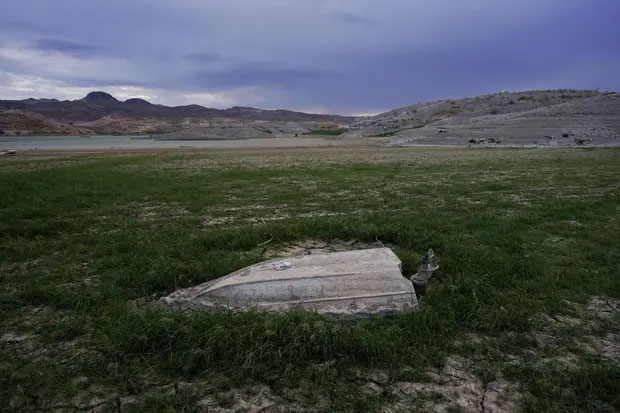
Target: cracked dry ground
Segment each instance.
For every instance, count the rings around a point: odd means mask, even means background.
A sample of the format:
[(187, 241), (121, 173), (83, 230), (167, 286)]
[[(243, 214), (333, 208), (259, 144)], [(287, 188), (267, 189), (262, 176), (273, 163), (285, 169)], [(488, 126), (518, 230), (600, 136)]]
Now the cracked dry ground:
[[(534, 317), (537, 328), (518, 341), (531, 344), (504, 353), (505, 343), (516, 339), (513, 332), (503, 337), (492, 338), (477, 334), (468, 334), (453, 344), (461, 353), (446, 357), (438, 367), (419, 372), (411, 365), (392, 370), (354, 369), (349, 372), (350, 382), (357, 387), (362, 397), (379, 399), (378, 409), (384, 412), (432, 411), (441, 412), (520, 412), (537, 398), (523, 384), (514, 380), (521, 369), (530, 369), (544, 375), (577, 372), (583, 357), (591, 357), (602, 363), (620, 364), (620, 300), (595, 296), (586, 305), (565, 301), (567, 313), (562, 315), (541, 313)], [(15, 394), (4, 406), (16, 411), (34, 402), (39, 410), (60, 412), (79, 411), (97, 412), (118, 411), (123, 412), (159, 410), (170, 410), (222, 412), (330, 411), (329, 394), (309, 383), (303, 387), (273, 389), (266, 385), (234, 386), (223, 377), (213, 376), (207, 380), (167, 382), (163, 377), (144, 371), (125, 391), (91, 382), (87, 376), (76, 376), (71, 382), (73, 396), (69, 398), (59, 394), (56, 399), (32, 400), (32, 394)], [(27, 330), (48, 321), (52, 312), (44, 308), (32, 308), (7, 328), (0, 339), (3, 351), (14, 358), (42, 359), (61, 356), (63, 364), (69, 364), (78, 358), (103, 359), (103, 355), (94, 350), (86, 350), (84, 338), (59, 344), (41, 342), (37, 334)], [(609, 401), (599, 400), (591, 407), (597, 411), (617, 411)], [(318, 370), (330, 370), (331, 361), (317, 366)], [(572, 389), (560, 389), (569, 398)]]
[[(422, 383), (401, 381), (389, 384), (387, 388), (397, 399), (394, 403), (385, 407), (384, 411), (411, 411), (412, 406), (421, 411), (509, 412), (524, 410), (526, 403), (536, 397), (520, 384), (511, 381), (509, 377), (522, 368), (537, 370), (543, 375), (550, 370), (573, 372), (580, 368), (580, 358), (584, 355), (593, 357), (602, 363), (610, 363), (620, 367), (620, 300), (604, 297), (593, 297), (585, 306), (569, 301), (564, 302), (573, 312), (573, 316), (541, 314), (536, 316), (537, 328), (524, 339), (533, 343), (531, 347), (518, 349), (518, 351), (483, 356), (479, 354), (470, 357), (454, 356), (448, 357), (441, 368), (427, 373), (431, 381)], [(477, 335), (467, 335), (457, 345), (475, 348), (501, 347), (496, 339)], [(599, 411), (616, 411), (615, 407), (604, 401), (598, 401), (592, 407)], [(371, 384), (368, 391), (379, 390)], [(508, 334), (503, 340), (511, 340)], [(564, 389), (567, 394), (571, 389)]]

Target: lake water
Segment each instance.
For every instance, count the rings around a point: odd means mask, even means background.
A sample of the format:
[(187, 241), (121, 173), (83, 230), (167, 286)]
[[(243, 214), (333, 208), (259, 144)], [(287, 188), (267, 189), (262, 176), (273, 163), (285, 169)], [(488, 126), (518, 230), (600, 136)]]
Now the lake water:
[(107, 136), (98, 136), (79, 137), (71, 136), (46, 136), (26, 137), (20, 136), (0, 137), (0, 150), (95, 150), (118, 149), (156, 149), (229, 148), (289, 147), (310, 146), (325, 146), (345, 143), (341, 141), (336, 143), (334, 139), (315, 137), (281, 138), (264, 138), (233, 140), (161, 140), (140, 136)]

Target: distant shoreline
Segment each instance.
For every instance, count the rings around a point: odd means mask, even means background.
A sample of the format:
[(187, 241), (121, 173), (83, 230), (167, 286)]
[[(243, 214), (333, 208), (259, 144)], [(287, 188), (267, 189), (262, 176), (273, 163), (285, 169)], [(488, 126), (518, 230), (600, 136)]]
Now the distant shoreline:
[(30, 137), (14, 138), (0, 137), (0, 150), (15, 150), (20, 153), (34, 153), (38, 152), (47, 153), (80, 153), (145, 152), (186, 151), (218, 149), (271, 148), (335, 147), (350, 146), (378, 145), (386, 141), (382, 139), (354, 138), (340, 138), (336, 139), (327, 137), (255, 138), (230, 139), (188, 140), (163, 140), (147, 137), (125, 136), (102, 136), (98, 139), (92, 137), (58, 136), (47, 136), (43, 137)]

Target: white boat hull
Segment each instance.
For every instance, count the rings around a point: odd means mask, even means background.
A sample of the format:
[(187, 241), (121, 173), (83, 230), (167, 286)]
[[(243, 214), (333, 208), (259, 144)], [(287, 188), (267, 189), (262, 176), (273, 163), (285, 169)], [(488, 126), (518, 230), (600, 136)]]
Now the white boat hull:
[(160, 301), (170, 306), (185, 309), (202, 309), (225, 308), (240, 311), (254, 310), (263, 311), (313, 311), (324, 314), (349, 315), (386, 314), (413, 310), (419, 306), (413, 286), (401, 273), (401, 262), (389, 248), (371, 249), (311, 255), (262, 262), (245, 268), (224, 277), (193, 287), (176, 291)]

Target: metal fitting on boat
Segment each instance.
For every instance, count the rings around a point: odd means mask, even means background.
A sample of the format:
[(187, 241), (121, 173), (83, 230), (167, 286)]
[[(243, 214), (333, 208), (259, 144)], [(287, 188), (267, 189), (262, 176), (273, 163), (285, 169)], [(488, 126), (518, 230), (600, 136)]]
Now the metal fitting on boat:
[(426, 287), (431, 277), (433, 272), (439, 268), (438, 260), (434, 253), (432, 249), (429, 249), (427, 253), (422, 257), (419, 263), (418, 272), (411, 277), (410, 279), (414, 287), (417, 297), (424, 295), (426, 291)]

